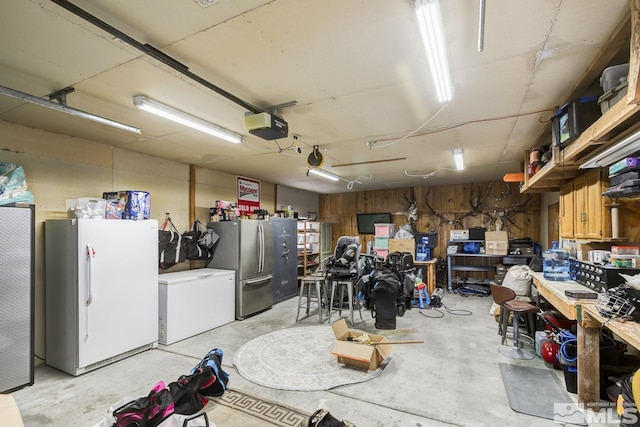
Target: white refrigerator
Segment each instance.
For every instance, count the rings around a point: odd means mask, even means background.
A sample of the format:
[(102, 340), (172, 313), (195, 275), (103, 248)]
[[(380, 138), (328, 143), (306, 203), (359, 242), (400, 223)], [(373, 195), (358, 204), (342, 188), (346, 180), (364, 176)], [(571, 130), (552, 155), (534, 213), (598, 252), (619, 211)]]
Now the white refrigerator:
[(144, 350), (157, 347), (158, 337), (158, 226), (155, 220), (55, 219), (45, 221), (45, 256), (46, 364), (76, 376)]

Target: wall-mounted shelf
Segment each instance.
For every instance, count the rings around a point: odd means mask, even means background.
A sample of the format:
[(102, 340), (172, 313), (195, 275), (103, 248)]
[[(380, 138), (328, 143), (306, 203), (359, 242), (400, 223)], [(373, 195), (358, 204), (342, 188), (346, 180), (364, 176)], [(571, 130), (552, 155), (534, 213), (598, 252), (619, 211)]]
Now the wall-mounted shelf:
[[(621, 22), (611, 36), (607, 45), (603, 46), (600, 52), (575, 85), (567, 99), (573, 99), (583, 95), (588, 88), (597, 81), (605, 68), (611, 64), (619, 53), (624, 53), (627, 48), (630, 52), (628, 82), (628, 94), (608, 110), (573, 142), (562, 150), (557, 147), (552, 147), (552, 159), (533, 175), (529, 175), (528, 166), (529, 152), (525, 153), (524, 180), (521, 186), (521, 193), (560, 191), (564, 183), (582, 174), (579, 167), (587, 159), (608, 146), (615, 140), (622, 138), (631, 132), (640, 119), (640, 106), (637, 101), (640, 96), (638, 81), (640, 74), (640, 29), (638, 25), (640, 18), (637, 2), (631, 2), (630, 12)], [(548, 132), (533, 145), (539, 146), (551, 143)]]
[(577, 177), (580, 173), (579, 166), (593, 153), (610, 144), (612, 136), (624, 136), (631, 132), (630, 127), (637, 122), (637, 115), (640, 111), (640, 104), (627, 104), (627, 99), (623, 98), (580, 135), (578, 139), (562, 150), (557, 147), (552, 147), (552, 159), (533, 176), (528, 176), (528, 168), (525, 167), (525, 180), (521, 188), (522, 193), (532, 192), (559, 191), (563, 183)]

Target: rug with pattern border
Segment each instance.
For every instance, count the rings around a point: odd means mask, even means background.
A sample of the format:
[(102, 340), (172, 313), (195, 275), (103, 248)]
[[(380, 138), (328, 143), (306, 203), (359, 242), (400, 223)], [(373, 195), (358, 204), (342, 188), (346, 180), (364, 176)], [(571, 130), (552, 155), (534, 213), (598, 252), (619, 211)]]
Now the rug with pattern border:
[[(211, 399), (206, 409), (210, 422), (219, 426), (237, 426), (248, 427), (270, 425), (282, 427), (291, 427), (306, 426), (311, 415), (301, 410), (247, 394), (237, 390), (227, 389), (223, 395), (217, 398)], [(225, 412), (224, 408), (233, 410)]]

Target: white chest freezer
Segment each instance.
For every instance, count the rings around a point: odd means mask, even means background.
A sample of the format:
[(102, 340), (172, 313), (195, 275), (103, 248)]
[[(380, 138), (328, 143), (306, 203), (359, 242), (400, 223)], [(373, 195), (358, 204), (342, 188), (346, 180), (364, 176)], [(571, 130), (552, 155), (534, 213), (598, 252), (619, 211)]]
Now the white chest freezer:
[(159, 344), (168, 345), (212, 329), (235, 320), (235, 270), (203, 268), (199, 269), (169, 273), (159, 274)]

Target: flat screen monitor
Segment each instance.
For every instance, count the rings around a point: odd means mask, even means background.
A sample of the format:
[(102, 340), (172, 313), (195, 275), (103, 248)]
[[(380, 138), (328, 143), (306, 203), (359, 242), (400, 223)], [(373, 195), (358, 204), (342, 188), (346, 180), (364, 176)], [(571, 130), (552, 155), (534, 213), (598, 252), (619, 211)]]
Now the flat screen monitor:
[(375, 224), (388, 224), (392, 223), (391, 214), (389, 213), (369, 213), (365, 214), (357, 214), (357, 222), (358, 234), (375, 234)]

